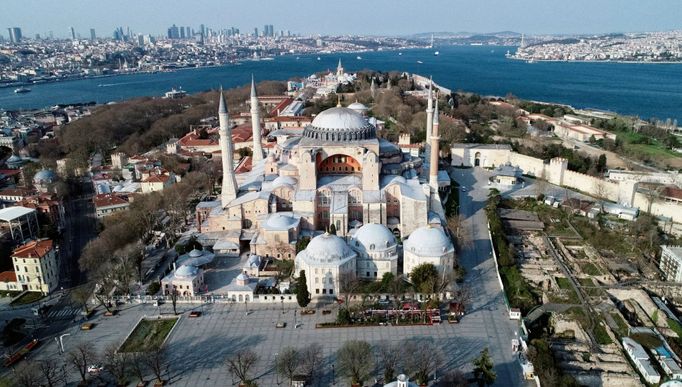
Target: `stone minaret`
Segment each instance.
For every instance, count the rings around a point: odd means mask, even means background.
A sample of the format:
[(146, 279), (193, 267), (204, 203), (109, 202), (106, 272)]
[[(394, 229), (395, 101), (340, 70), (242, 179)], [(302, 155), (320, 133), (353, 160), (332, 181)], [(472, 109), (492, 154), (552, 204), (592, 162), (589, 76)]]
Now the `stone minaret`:
[(429, 184), (434, 192), (438, 192), (438, 176), (439, 142), (440, 138), (439, 133), (439, 116), (437, 98), (436, 100), (435, 109), (433, 113), (433, 122), (432, 120), (433, 127), (432, 134), (430, 138), (431, 144), (431, 150), (429, 168)]
[(433, 82), (429, 78), (429, 96), (427, 101), (426, 110), (426, 137), (424, 140), (424, 147), (425, 161), (429, 159), (431, 151), (431, 144), (428, 143), (431, 141), (431, 135), (433, 131)]
[(344, 72), (344, 69), (341, 62), (341, 60), (340, 58), (337, 67), (337, 77), (339, 77), (343, 76)]
[(374, 80), (374, 78), (373, 76), (371, 80), (370, 91), (371, 95), (373, 99), (376, 97), (376, 88)]
[(231, 137), (232, 133), (229, 121), (229, 115), (227, 109), (227, 105), (221, 88), (220, 90), (219, 117), (220, 130), (219, 128), (221, 154), (223, 173), (221, 200), (222, 206), (226, 207), (228, 203), (237, 197), (237, 184), (233, 166), (234, 166), (234, 147)]
[(255, 81), (252, 74), (251, 93), (251, 119), (253, 143), (253, 151), (252, 164), (254, 165), (262, 160), (263, 160), (263, 154), (261, 132), (260, 118), (259, 113), (259, 104), (257, 96)]

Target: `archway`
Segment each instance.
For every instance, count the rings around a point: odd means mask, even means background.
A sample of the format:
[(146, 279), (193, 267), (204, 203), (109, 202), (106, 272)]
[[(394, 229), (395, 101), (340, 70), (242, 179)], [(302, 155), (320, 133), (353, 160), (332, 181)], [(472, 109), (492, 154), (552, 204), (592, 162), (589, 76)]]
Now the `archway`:
[(480, 167), (480, 161), (481, 153), (476, 151), (475, 156), (474, 166), (478, 167), (479, 165)]
[(351, 156), (340, 154), (332, 155), (322, 160), (322, 156), (318, 153), (316, 162), (317, 166), (318, 175), (352, 174), (361, 172), (362, 168), (361, 163)]

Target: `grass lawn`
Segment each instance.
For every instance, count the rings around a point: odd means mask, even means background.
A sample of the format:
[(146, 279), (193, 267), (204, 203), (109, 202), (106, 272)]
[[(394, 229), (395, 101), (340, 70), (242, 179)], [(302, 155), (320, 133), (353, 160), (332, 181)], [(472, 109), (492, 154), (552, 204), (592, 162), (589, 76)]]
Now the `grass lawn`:
[(669, 318), (668, 317), (667, 321), (669, 328), (673, 330), (678, 336), (678, 337), (682, 337), (682, 325), (676, 321)]
[(583, 272), (584, 273), (589, 275), (594, 276), (602, 275), (602, 273), (596, 265), (590, 262), (586, 262), (588, 263), (582, 263), (581, 262), (580, 267)]
[(21, 305), (30, 304), (35, 302), (43, 298), (44, 297), (42, 293), (38, 292), (27, 292), (19, 298), (12, 302), (12, 305)]
[(607, 345), (613, 343), (613, 342), (610, 336), (609, 336), (605, 326), (601, 323), (597, 323), (593, 332), (593, 333), (598, 344), (603, 345)]
[(168, 318), (170, 319), (150, 320), (142, 319), (131, 334), (119, 349), (120, 352), (145, 352), (157, 348), (162, 344), (172, 328), (177, 322), (178, 318)]
[(561, 303), (576, 304), (580, 302), (578, 296), (575, 291), (572, 287), (570, 281), (566, 278), (560, 277), (556, 277), (557, 285), (558, 283), (559, 288), (565, 291), (565, 297), (551, 297), (551, 301), (557, 303)]
[(562, 277), (556, 277), (556, 280), (559, 287), (560, 288), (564, 290), (567, 290), (572, 289), (571, 283), (570, 283), (569, 279)]
[(627, 335), (629, 331), (629, 327), (628, 325), (620, 314), (616, 312), (611, 312), (611, 316), (616, 323), (618, 327), (618, 331), (617, 333), (621, 336), (625, 336)]

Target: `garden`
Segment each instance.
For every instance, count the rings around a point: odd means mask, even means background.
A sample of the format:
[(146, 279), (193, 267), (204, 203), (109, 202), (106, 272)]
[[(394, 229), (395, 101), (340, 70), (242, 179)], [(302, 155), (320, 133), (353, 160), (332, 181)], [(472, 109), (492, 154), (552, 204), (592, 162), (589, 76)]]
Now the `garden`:
[(177, 322), (179, 318), (160, 318), (155, 320), (147, 319), (142, 319), (137, 325), (119, 349), (120, 352), (148, 352), (160, 348), (168, 335)]

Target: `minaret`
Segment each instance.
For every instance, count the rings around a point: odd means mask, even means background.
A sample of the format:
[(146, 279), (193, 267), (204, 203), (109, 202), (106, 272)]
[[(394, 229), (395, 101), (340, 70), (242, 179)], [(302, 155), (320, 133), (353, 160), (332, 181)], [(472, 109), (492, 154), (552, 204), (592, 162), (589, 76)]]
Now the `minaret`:
[(371, 81), (370, 90), (372, 98), (375, 98), (376, 94), (376, 88), (374, 80), (374, 77), (372, 77)]
[(433, 111), (433, 99), (432, 92), (433, 86), (432, 79), (430, 79), (427, 103), (427, 107), (426, 111), (427, 115), (426, 122), (425, 150), (425, 158), (428, 159), (430, 152), (430, 145), (429, 143), (432, 135), (433, 119), (434, 118)]
[(253, 144), (253, 149), (252, 164), (254, 165), (262, 160), (263, 160), (263, 155), (259, 109), (259, 105), (254, 78), (252, 74), (251, 93), (251, 120)]
[(233, 166), (234, 166), (233, 155), (234, 151), (234, 147), (231, 136), (232, 132), (229, 122), (229, 116), (224, 96), (220, 87), (219, 119), (220, 129), (219, 129), (223, 174), (221, 198), (222, 207), (226, 207), (228, 203), (237, 197), (237, 184)]
[(440, 138), (439, 133), (439, 120), (438, 103), (436, 99), (435, 109), (433, 113), (433, 130), (432, 134), (430, 138), (431, 144), (431, 150), (429, 168), (429, 184), (434, 192), (438, 192), (438, 172), (439, 150), (439, 142)]
[(391, 80), (392, 79), (388, 78), (387, 85), (386, 89), (389, 90), (391, 90), (392, 85), (391, 84)]
[(337, 67), (337, 77), (341, 77), (343, 75), (344, 71), (341, 61), (341, 59), (340, 58)]

